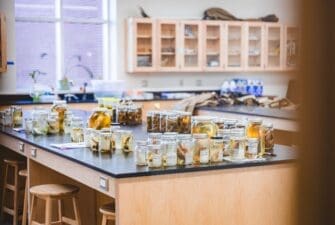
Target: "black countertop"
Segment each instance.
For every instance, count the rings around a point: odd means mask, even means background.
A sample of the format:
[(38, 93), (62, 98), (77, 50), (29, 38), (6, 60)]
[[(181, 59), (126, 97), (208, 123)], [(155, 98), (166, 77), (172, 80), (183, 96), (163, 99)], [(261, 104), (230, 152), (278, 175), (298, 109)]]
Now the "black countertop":
[[(121, 178), (145, 176), (182, 173), (186, 172), (203, 171), (215, 170), (222, 169), (239, 168), (257, 166), (261, 166), (284, 163), (296, 161), (296, 151), (289, 147), (280, 145), (275, 145), (274, 153), (276, 156), (272, 157), (268, 157), (263, 161), (243, 162), (239, 163), (225, 162), (212, 164), (183, 166), (152, 169), (145, 166), (136, 166), (133, 153), (125, 154), (121, 153), (109, 154), (92, 153), (88, 148), (83, 148), (68, 150), (61, 150), (50, 146), (50, 144), (61, 143), (66, 143), (70, 142), (70, 135), (64, 135), (38, 136), (28, 135), (24, 132), (16, 132), (9, 128), (0, 127), (0, 132), (10, 136), (54, 154), (65, 158), (116, 178)], [(138, 127), (124, 127), (124, 129), (132, 129), (136, 140), (140, 139), (144, 139), (148, 136), (143, 125)], [(88, 112), (76, 111), (74, 113), (84, 117), (88, 116)]]
[(298, 112), (295, 110), (289, 110), (273, 108), (268, 108), (257, 106), (232, 105), (234, 106), (226, 106), (200, 107), (196, 109), (199, 110), (212, 111), (216, 112), (231, 113), (246, 115), (258, 116), (274, 118), (292, 120), (296, 120)]

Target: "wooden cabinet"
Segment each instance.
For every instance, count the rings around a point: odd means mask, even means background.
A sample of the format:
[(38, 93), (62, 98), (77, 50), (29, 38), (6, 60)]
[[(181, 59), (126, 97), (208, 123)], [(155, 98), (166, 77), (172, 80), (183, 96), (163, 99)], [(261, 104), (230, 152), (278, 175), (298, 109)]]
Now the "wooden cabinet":
[(180, 40), (180, 29), (179, 22), (175, 20), (158, 20), (157, 24), (158, 54), (158, 69), (161, 71), (178, 71), (180, 66), (180, 56), (179, 52)]
[(4, 15), (2, 14), (0, 14), (0, 73), (3, 72), (5, 72), (7, 69), (7, 57), (6, 50), (7, 52), (6, 28), (6, 20)]
[(201, 22), (199, 21), (181, 21), (181, 65), (180, 70), (183, 71), (201, 71), (202, 69), (202, 33), (202, 29)]
[(245, 48), (244, 43), (245, 35), (243, 35), (244, 33), (244, 23), (240, 22), (227, 22), (227, 30), (226, 47), (227, 51), (225, 55), (226, 55), (226, 64), (227, 62), (226, 69), (228, 71), (239, 71), (243, 70), (244, 66), (244, 57), (243, 53)]
[(264, 39), (265, 35), (265, 28), (264, 23), (248, 23), (245, 28), (246, 30), (246, 49), (244, 52), (245, 56), (243, 57), (246, 59), (245, 64), (245, 70), (250, 71), (259, 71), (263, 70), (265, 66), (264, 59), (264, 53), (265, 53), (264, 49), (265, 43)]
[(284, 65), (286, 70), (293, 70), (298, 68), (299, 64), (300, 41), (300, 31), (298, 27), (292, 26), (285, 26), (285, 33), (284, 54), (284, 59), (285, 65)]
[(128, 21), (128, 55), (127, 53), (128, 61), (128, 72), (151, 72), (155, 71), (156, 67), (156, 22), (150, 19), (136, 18), (130, 18)]
[(204, 52), (203, 69), (206, 71), (222, 71), (225, 66), (224, 63), (224, 55), (226, 51), (224, 47), (224, 41), (226, 40), (225, 35), (225, 27), (226, 27), (224, 23), (216, 21), (205, 21), (203, 26), (204, 35)]
[(266, 42), (265, 45), (265, 70), (269, 70), (274, 71), (283, 69), (283, 58), (284, 60), (283, 53), (283, 42), (284, 44), (283, 38), (284, 40), (283, 31), (283, 26), (279, 24), (266, 24), (265, 37)]

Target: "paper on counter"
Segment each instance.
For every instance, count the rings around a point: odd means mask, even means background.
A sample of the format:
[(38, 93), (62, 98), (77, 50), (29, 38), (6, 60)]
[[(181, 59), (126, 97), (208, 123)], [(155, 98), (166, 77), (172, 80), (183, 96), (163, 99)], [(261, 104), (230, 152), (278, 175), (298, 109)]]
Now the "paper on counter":
[(241, 163), (252, 162), (256, 162), (263, 161), (266, 159), (264, 158), (248, 159), (247, 158), (243, 159), (231, 159), (231, 157), (227, 156), (229, 157), (223, 157), (223, 160), (235, 163)]
[(70, 143), (54, 144), (50, 144), (51, 147), (53, 147), (64, 150), (69, 149), (84, 148), (86, 147), (85, 142), (81, 142), (79, 143)]

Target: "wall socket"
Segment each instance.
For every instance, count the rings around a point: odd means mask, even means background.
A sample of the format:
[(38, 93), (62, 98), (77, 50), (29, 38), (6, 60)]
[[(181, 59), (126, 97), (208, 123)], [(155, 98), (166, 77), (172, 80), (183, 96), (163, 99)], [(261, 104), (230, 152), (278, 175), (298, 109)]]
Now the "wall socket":
[(142, 80), (141, 83), (141, 87), (145, 88), (148, 87), (148, 80)]
[(180, 87), (184, 86), (184, 80), (182, 79), (180, 80), (179, 81), (179, 86), (182, 86)]
[(202, 80), (196, 80), (196, 86), (199, 86), (197, 87), (202, 86)]

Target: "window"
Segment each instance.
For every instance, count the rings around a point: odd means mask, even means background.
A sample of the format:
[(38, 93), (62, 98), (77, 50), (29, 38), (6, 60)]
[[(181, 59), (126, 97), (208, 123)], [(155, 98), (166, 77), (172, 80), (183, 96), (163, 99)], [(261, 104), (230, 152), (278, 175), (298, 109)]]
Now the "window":
[(33, 81), (28, 75), (34, 70), (40, 70), (43, 74), (38, 77), (38, 82), (51, 88), (56, 89), (60, 80), (65, 77), (75, 86), (72, 90), (77, 91), (87, 83), (90, 85), (90, 80), (95, 79), (111, 79), (110, 74), (114, 73), (111, 68), (113, 55), (110, 50), (114, 45), (110, 44), (110, 40), (116, 41), (115, 22), (113, 22), (116, 8), (116, 0), (33, 0), (15, 0), (16, 34), (16, 50), (17, 86), (17, 91), (29, 91)]

